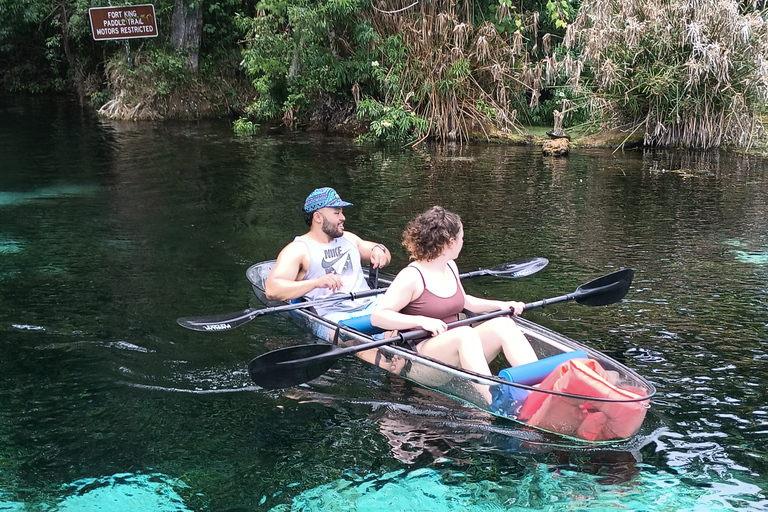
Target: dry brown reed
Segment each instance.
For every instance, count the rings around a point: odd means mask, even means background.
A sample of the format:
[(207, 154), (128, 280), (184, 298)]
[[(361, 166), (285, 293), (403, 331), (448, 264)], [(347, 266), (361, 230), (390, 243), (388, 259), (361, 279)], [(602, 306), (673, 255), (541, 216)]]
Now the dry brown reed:
[(466, 141), (471, 131), (495, 129), (506, 131), (520, 128), (517, 124), (517, 111), (510, 98), (531, 96), (535, 105), (541, 88), (541, 67), (531, 70), (524, 32), (531, 31), (535, 36), (538, 24), (537, 16), (527, 16), (524, 30), (505, 37), (499, 34), (492, 23), (486, 22), (475, 26), (472, 22), (472, 2), (463, 0), (436, 0), (413, 5), (409, 0), (375, 1), (368, 16), (376, 31), (384, 37), (401, 37), (407, 55), (402, 61), (408, 63), (405, 67), (394, 70), (399, 64), (396, 58), (380, 63), (391, 71), (385, 86), (387, 104), (404, 103), (405, 97), (409, 98), (408, 106), (418, 115), (431, 121), (430, 136), (446, 141)]
[[(104, 104), (97, 112), (101, 116), (110, 119), (153, 120), (161, 118), (158, 106), (159, 96), (154, 87), (144, 87), (135, 80), (129, 80), (129, 75), (126, 71), (124, 62), (114, 60), (107, 63), (106, 72), (113, 89), (120, 92), (113, 98)], [(141, 65), (143, 56), (138, 54), (135, 58), (135, 65)]]
[[(575, 21), (567, 29), (563, 44), (569, 49), (580, 51), (578, 60), (563, 59), (559, 69), (575, 84), (581, 81), (603, 100), (590, 104), (594, 114), (644, 126), (646, 145), (675, 146), (706, 148), (723, 145), (749, 146), (763, 131), (761, 112), (768, 101), (768, 23), (758, 8), (765, 8), (765, 2), (739, 2), (732, 0), (629, 0), (618, 2), (607, 0), (584, 0)], [(594, 79), (584, 80), (583, 69), (588, 69)]]

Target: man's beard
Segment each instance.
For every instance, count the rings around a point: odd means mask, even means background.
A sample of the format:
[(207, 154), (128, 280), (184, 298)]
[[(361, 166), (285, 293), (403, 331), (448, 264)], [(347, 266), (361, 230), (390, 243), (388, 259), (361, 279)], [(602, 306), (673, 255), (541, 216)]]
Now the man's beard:
[(337, 224), (333, 224), (328, 221), (324, 216), (323, 218), (322, 231), (327, 235), (332, 238), (338, 238), (343, 236), (343, 229), (338, 226)]

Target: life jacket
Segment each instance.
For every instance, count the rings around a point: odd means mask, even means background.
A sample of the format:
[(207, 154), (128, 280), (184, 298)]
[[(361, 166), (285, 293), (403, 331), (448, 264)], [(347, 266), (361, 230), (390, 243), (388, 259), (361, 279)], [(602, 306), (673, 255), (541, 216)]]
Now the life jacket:
[[(558, 433), (592, 441), (600, 441), (629, 438), (640, 428), (648, 408), (649, 400), (635, 401), (631, 402), (593, 401), (543, 393), (532, 393), (527, 398), (517, 419), (531, 425)], [(585, 396), (623, 400), (644, 397), (644, 392), (638, 388), (628, 387), (620, 388), (610, 382), (608, 372), (594, 359), (572, 359), (556, 368), (537, 388)]]

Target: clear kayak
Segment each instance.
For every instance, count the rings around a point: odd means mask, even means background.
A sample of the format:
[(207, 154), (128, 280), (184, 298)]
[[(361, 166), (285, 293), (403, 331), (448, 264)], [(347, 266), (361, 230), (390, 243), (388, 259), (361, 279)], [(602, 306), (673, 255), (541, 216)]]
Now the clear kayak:
[[(652, 384), (631, 369), (598, 351), (521, 317), (514, 317), (515, 321), (526, 336), (540, 360), (533, 363), (502, 369), (497, 376), (481, 375), (414, 352), (409, 346), (387, 345), (358, 352), (356, 356), (387, 371), (475, 407), (495, 416), (511, 419), (527, 425), (581, 441), (606, 442), (628, 439), (640, 429), (656, 389)], [(281, 313), (303, 328), (316, 336), (321, 343), (330, 343), (344, 347), (358, 346), (374, 342), (385, 335), (371, 326), (366, 316), (338, 324), (320, 316), (310, 308)], [(255, 264), (248, 269), (247, 276), (258, 299), (268, 307), (285, 304), (267, 300), (264, 291), (265, 281), (275, 261), (271, 260)], [(378, 282), (386, 284), (394, 277), (380, 272)]]

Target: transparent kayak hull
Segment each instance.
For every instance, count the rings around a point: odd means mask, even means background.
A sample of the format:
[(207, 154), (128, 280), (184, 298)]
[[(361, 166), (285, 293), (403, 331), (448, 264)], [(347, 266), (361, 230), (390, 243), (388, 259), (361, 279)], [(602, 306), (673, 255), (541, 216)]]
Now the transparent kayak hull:
[[(547, 431), (582, 441), (601, 442), (627, 439), (638, 431), (649, 407), (649, 401), (656, 391), (654, 386), (634, 371), (604, 354), (576, 341), (521, 317), (513, 317), (538, 356), (539, 362), (500, 370), (499, 376), (480, 375), (413, 352), (408, 347), (388, 345), (355, 354), (360, 358), (387, 371), (474, 406), (492, 415), (511, 419)], [(337, 324), (317, 315), (312, 308), (291, 311), (283, 314), (303, 329), (315, 335), (320, 343), (334, 343), (344, 347), (369, 343), (382, 336)], [(267, 300), (264, 291), (265, 279), (274, 264), (273, 260), (257, 263), (248, 269), (247, 276), (258, 299), (267, 306), (276, 306), (282, 303)], [(382, 281), (386, 283), (392, 276), (386, 275)]]

